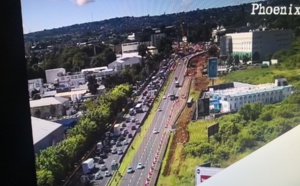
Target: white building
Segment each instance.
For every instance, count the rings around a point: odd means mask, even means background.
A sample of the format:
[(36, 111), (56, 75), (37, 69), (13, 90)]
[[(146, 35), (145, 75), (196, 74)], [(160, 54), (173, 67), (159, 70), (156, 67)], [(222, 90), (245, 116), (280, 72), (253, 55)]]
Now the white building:
[(33, 140), (34, 150), (37, 155), (40, 151), (47, 148), (48, 147), (56, 144), (64, 139), (64, 129), (62, 125), (57, 123), (37, 118), (33, 117), (31, 117), (31, 121), (32, 131)]
[(72, 73), (67, 73), (65, 69), (63, 68), (58, 68), (54, 69), (45, 70), (47, 83), (60, 84), (62, 84), (66, 86), (67, 87), (72, 86), (76, 86), (82, 84), (84, 84), (86, 81), (85, 75), (84, 74), (80, 72)]
[(258, 85), (254, 85), (243, 87), (233, 88), (222, 90), (215, 90), (217, 91), (211, 90), (205, 94), (209, 96), (212, 103), (213, 102), (220, 103), (221, 105), (220, 111), (223, 113), (234, 111), (236, 111), (240, 108), (247, 103), (257, 103), (259, 102), (265, 104), (270, 104), (279, 102), (283, 100), (292, 94), (293, 85), (287, 85), (286, 79), (282, 78), (283, 79), (276, 79), (274, 83), (262, 84)]
[(113, 62), (108, 65), (108, 68), (115, 70), (113, 71), (118, 71), (118, 72), (122, 70), (123, 68), (132, 66), (132, 65), (136, 64), (140, 64), (141, 62), (142, 57), (136, 52), (137, 53), (130, 53), (122, 55), (117, 57), (116, 61)]
[(269, 30), (265, 31), (257, 31), (249, 32), (235, 33), (225, 34), (230, 37), (233, 44), (227, 46), (232, 46), (232, 50), (230, 49), (225, 49), (225, 51), (232, 51), (233, 55), (237, 55), (241, 57), (245, 55), (249, 57), (254, 61), (261, 61), (265, 59), (269, 54), (272, 54), (277, 51), (289, 48), (291, 46), (293, 34), (292, 30)]
[(39, 78), (38, 79), (34, 79), (28, 80), (28, 86), (29, 96), (31, 96), (31, 92), (34, 90), (36, 90), (42, 92), (43, 86), (43, 79)]
[(31, 115), (35, 117), (42, 118), (46, 118), (50, 116), (55, 117), (59, 116), (63, 116), (65, 111), (70, 105), (69, 99), (61, 97), (48, 97), (44, 98), (36, 100), (31, 100), (30, 103), (30, 107)]
[(138, 50), (139, 42), (133, 42), (131, 43), (123, 43), (121, 46), (122, 50), (122, 54), (130, 53), (134, 52), (134, 53), (138, 52)]

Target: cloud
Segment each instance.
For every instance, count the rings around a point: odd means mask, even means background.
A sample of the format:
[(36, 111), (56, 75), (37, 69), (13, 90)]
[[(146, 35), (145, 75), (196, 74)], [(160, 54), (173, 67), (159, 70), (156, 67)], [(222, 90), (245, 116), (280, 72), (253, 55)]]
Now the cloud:
[(90, 3), (94, 2), (96, 0), (73, 0), (77, 5), (82, 6), (87, 4)]

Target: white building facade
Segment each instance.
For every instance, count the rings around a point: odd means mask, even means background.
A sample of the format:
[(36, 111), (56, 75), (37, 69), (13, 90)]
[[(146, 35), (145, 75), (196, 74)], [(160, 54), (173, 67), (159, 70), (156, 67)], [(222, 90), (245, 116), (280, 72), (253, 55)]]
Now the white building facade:
[(122, 54), (130, 53), (134, 52), (138, 52), (138, 50), (139, 42), (134, 42), (130, 43), (123, 43), (121, 46), (122, 50)]
[(276, 80), (275, 83), (262, 84), (258, 85), (253, 85), (246, 87), (233, 88), (222, 90), (211, 91), (207, 92), (211, 100), (219, 100), (221, 107), (221, 113), (236, 111), (241, 108), (244, 104), (249, 103), (254, 103), (271, 104), (280, 102), (292, 94), (293, 86), (285, 83), (278, 84), (278, 82), (286, 82), (283, 78), (283, 80)]
[[(265, 60), (268, 55), (280, 50), (288, 49), (291, 45), (293, 37), (293, 33), (292, 30), (269, 30), (265, 31), (256, 31), (250, 32), (234, 33), (226, 34), (226, 37), (230, 37), (232, 41), (232, 50), (233, 55), (237, 55), (241, 57), (245, 55), (249, 57), (254, 61), (260, 61)], [(224, 49), (230, 51), (231, 49)]]

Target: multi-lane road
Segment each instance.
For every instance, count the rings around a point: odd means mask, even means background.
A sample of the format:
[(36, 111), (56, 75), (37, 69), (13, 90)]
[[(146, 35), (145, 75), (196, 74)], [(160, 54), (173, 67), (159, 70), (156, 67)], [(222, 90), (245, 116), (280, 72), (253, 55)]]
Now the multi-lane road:
[[(121, 181), (120, 185), (124, 186), (141, 185), (145, 185), (151, 167), (154, 159), (157, 154), (157, 150), (159, 146), (160, 141), (165, 132), (168, 132), (169, 128), (166, 129), (165, 126), (168, 122), (169, 118), (173, 113), (171, 113), (174, 101), (169, 99), (168, 94), (175, 94), (180, 96), (178, 93), (180, 89), (175, 87), (175, 77), (177, 77), (181, 85), (184, 80), (184, 73), (186, 69), (186, 63), (187, 57), (180, 59), (175, 70), (174, 75), (168, 86), (165, 94), (166, 98), (161, 100), (159, 107), (162, 111), (157, 111), (153, 120), (146, 134), (146, 135), (137, 151), (131, 164), (134, 170), (134, 173), (126, 173)], [(141, 163), (145, 167), (142, 169), (136, 169), (137, 163)], [(152, 132), (155, 130), (159, 131), (159, 133), (155, 134)]]

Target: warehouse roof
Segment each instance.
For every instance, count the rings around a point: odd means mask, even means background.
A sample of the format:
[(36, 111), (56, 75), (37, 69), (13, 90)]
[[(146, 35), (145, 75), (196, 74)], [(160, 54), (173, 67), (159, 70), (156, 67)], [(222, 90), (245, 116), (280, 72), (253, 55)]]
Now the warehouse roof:
[(244, 158), (218, 173), (213, 176), (199, 185), (204, 186), (276, 186), (299, 186), (300, 184), (299, 174), (300, 170), (300, 148), (299, 144), (300, 138), (300, 124), (294, 128), (279, 137), (262, 147), (252, 153)]
[(45, 97), (47, 98), (37, 99), (39, 100), (34, 100), (30, 101), (30, 106), (31, 108), (38, 107), (46, 106), (51, 105), (55, 105), (62, 104), (67, 101), (69, 100), (69, 99), (61, 97)]
[(31, 117), (32, 129), (33, 143), (35, 144), (41, 140), (43, 139), (54, 131), (61, 127), (62, 127), (62, 125), (57, 123), (41, 119), (35, 117)]

